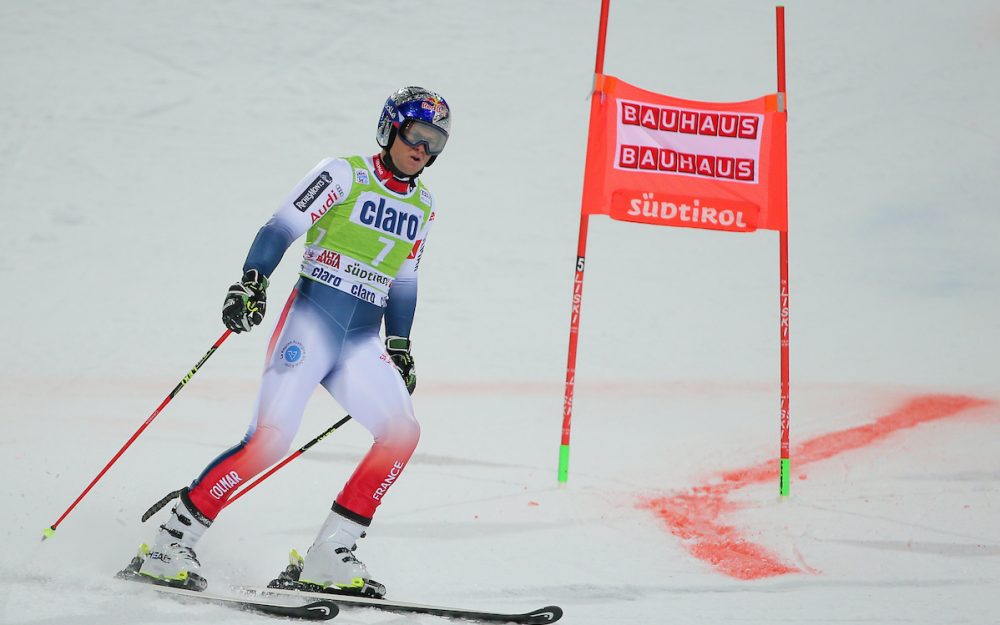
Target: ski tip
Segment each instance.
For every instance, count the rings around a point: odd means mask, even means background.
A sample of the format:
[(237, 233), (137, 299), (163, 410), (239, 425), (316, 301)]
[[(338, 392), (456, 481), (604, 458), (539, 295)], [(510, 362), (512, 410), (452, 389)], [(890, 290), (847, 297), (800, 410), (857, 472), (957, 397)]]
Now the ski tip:
[(47, 539), (52, 538), (55, 534), (55, 526), (49, 526), (43, 530), (41, 541), (43, 542)]
[(553, 623), (561, 619), (563, 615), (562, 609), (559, 606), (551, 605), (539, 609), (525, 615), (526, 618), (523, 622), (535, 625), (542, 625), (548, 623)]
[(330, 620), (339, 614), (339, 607), (331, 601), (325, 600), (320, 600), (303, 605), (299, 608), (300, 616), (312, 620)]

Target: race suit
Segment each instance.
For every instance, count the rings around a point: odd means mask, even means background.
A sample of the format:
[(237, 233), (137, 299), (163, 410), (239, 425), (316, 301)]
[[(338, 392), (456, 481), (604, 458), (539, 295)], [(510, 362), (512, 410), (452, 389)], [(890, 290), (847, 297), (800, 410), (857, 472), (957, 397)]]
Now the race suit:
[(243, 270), (254, 269), (269, 277), (292, 242), (306, 233), (306, 243), (299, 279), (282, 311), (270, 341), (254, 414), (243, 441), (216, 458), (190, 486), (189, 499), (211, 521), (241, 485), (285, 456), (298, 430), (307, 401), (318, 383), (375, 437), (373, 445), (335, 499), (332, 510), (367, 526), (388, 489), (396, 482), (419, 440), (419, 427), (403, 380), (385, 350), (379, 332), (384, 317), (386, 335), (409, 337), (418, 291), (416, 274), (434, 212), (432, 196), (420, 180), (407, 182), (392, 176), (377, 156), (324, 159), (298, 183), (255, 237)]

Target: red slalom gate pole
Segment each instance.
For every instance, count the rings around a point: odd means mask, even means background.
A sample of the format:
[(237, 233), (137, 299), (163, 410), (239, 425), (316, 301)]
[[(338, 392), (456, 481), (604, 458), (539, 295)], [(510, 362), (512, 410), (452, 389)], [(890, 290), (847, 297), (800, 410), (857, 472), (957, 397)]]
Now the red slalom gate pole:
[[(789, 403), (790, 397), (789, 298), (788, 227), (779, 233), (779, 300), (780, 322), (780, 432), (779, 493), (783, 498), (790, 494), (790, 414)], [(777, 90), (787, 112), (787, 102), (785, 72), (785, 42), (784, 7), (779, 5), (776, 10), (777, 80)]]
[(125, 451), (153, 421), (167, 404), (171, 401), (190, 380), (201, 367), (231, 334), (232, 330), (226, 330), (188, 374), (182, 379), (131, 437), (125, 443), (83, 491), (51, 526), (44, 529), (42, 541), (52, 537), (60, 524), (121, 456)]
[[(565, 387), (563, 417), (558, 470), (558, 482), (563, 485), (568, 479), (568, 470), (573, 397), (575, 384), (575, 372), (585, 264), (586, 247), (590, 215), (581, 208), (581, 216), (578, 239), (577, 255), (575, 269)], [(595, 64), (595, 89), (592, 94), (591, 115), (592, 120), (594, 108), (598, 105), (593, 98), (597, 95), (597, 79), (603, 72), (607, 26), (610, 0), (602, 0)]]

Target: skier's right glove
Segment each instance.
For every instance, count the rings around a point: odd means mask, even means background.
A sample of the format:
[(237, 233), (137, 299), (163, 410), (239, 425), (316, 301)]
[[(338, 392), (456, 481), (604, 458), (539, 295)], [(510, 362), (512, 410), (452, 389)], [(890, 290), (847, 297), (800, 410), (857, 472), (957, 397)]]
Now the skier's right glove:
[(227, 292), (222, 313), (222, 319), (226, 327), (234, 332), (239, 333), (250, 330), (254, 326), (259, 325), (263, 320), (266, 308), (266, 289), (268, 285), (268, 279), (255, 269), (249, 269), (244, 274), (240, 282), (232, 285)]

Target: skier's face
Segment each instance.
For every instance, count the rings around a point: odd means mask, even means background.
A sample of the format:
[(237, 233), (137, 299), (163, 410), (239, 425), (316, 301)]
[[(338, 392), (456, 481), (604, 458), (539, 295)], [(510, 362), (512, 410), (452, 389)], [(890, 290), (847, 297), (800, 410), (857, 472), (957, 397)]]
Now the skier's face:
[(399, 170), (404, 174), (410, 176), (418, 173), (427, 163), (431, 159), (424, 144), (419, 144), (416, 146), (407, 145), (407, 143), (397, 138), (392, 144), (389, 150), (392, 161)]

